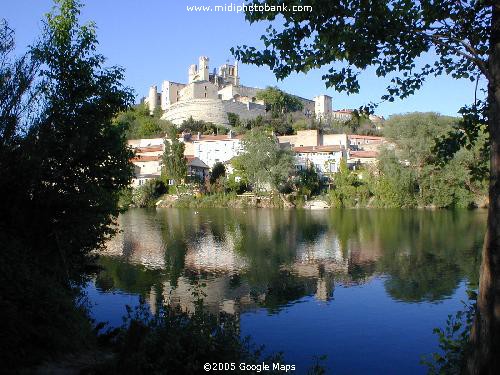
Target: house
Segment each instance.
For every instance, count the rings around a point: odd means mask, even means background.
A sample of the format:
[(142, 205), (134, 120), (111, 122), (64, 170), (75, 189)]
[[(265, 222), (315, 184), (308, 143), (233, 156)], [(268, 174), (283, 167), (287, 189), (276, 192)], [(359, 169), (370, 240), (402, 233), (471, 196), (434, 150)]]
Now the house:
[(371, 136), (361, 135), (349, 134), (348, 137), (351, 148), (357, 150), (369, 150), (374, 151), (379, 149), (382, 145), (386, 143), (385, 137), (375, 136)]
[(193, 152), (192, 156), (199, 158), (200, 160), (211, 168), (218, 162), (224, 163), (241, 153), (243, 149), (241, 141), (242, 137), (234, 134), (231, 130), (227, 135), (202, 135), (199, 133), (196, 135), (191, 137), (184, 142), (192, 144), (185, 148), (190, 150)]
[(341, 160), (346, 157), (346, 149), (338, 145), (330, 145), (328, 146), (304, 146), (294, 147), (293, 150), (295, 153), (295, 166), (297, 170), (303, 170), (313, 166), (321, 177), (338, 171)]
[(203, 182), (209, 174), (210, 167), (197, 157), (193, 155), (186, 155), (187, 173), (188, 178), (193, 178)]
[(292, 135), (278, 136), (278, 141), (280, 145), (290, 144), (291, 147), (316, 146), (338, 145), (347, 148), (350, 146), (348, 136), (347, 134), (323, 134), (316, 129), (310, 130), (299, 130), (296, 135)]
[(132, 186), (137, 187), (143, 185), (146, 181), (160, 177), (161, 173), (163, 149), (163, 138), (156, 138), (152, 139), (147, 139), (129, 140), (128, 145), (134, 150), (134, 157), (130, 160), (134, 165), (134, 177), (132, 180)]
[(132, 180), (132, 186), (135, 187), (143, 185), (147, 180), (158, 178), (160, 177), (161, 173), (162, 158), (161, 155), (143, 155), (137, 154), (130, 160), (134, 165), (134, 177)]
[(350, 151), (348, 154), (347, 165), (348, 163), (349, 168), (354, 169), (362, 165), (372, 165), (376, 163), (378, 159), (379, 151)]

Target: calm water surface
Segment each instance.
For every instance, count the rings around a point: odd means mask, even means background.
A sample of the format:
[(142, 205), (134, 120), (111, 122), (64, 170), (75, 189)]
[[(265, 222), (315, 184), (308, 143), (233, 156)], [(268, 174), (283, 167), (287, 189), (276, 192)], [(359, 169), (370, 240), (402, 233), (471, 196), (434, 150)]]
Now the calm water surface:
[(460, 310), (469, 284), (477, 284), (480, 255), (486, 220), (486, 211), (347, 210), (306, 211), (292, 210), (160, 209), (156, 210), (132, 209), (118, 218), (122, 232), (109, 243), (101, 262), (104, 269), (88, 289), (95, 319), (121, 325), (126, 305), (136, 305), (140, 296), (145, 297), (154, 312), (159, 296), (190, 311), (194, 309), (193, 285), (201, 280), (205, 283), (205, 303), (211, 312), (224, 311), (235, 315), (240, 322), (242, 336), (251, 335), (256, 344), (264, 344), (269, 352), (283, 351), (287, 363), (296, 365), (299, 373), (305, 373), (316, 356), (327, 355), (326, 366), (330, 374), (425, 374), (427, 368), (420, 364), (421, 356), (437, 351), (437, 339), (431, 330), (445, 325), (447, 315)]

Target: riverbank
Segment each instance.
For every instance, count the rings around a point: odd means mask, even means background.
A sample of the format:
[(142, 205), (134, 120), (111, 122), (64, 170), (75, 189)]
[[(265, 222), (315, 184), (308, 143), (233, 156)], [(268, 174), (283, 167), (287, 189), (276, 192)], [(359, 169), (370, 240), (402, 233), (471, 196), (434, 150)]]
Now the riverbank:
[(296, 208), (301, 206), (301, 202), (296, 199), (296, 197), (277, 194), (271, 195), (266, 195), (244, 194), (238, 195), (234, 193), (217, 193), (209, 195), (192, 195), (188, 194), (178, 195), (171, 195), (167, 194), (162, 196), (156, 203), (156, 207), (194, 208)]
[[(327, 195), (313, 196), (306, 200), (304, 197), (300, 197), (295, 194), (283, 195), (284, 194), (259, 195), (248, 193), (239, 195), (234, 193), (218, 193), (209, 195), (201, 195), (185, 194), (181, 195), (167, 194), (163, 195), (156, 203), (156, 207), (161, 208), (167, 208), (171, 207), (176, 208), (252, 208), (311, 209), (350, 208), (405, 208), (428, 209), (433, 210), (442, 208), (435, 205), (398, 207), (384, 205), (374, 197), (362, 202), (356, 202), (347, 206), (339, 206), (337, 202), (332, 202), (331, 198)], [(484, 209), (488, 207), (488, 203), (487, 199), (478, 199), (470, 209)]]

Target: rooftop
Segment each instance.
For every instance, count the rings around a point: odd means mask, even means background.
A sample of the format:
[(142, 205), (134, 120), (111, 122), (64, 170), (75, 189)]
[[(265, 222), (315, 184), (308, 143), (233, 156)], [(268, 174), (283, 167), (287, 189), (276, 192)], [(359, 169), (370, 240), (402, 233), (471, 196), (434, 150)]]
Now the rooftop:
[(361, 135), (352, 134), (348, 135), (349, 140), (350, 139), (358, 139), (375, 140), (384, 141), (385, 139), (384, 137), (378, 136), (373, 136)]
[(162, 156), (160, 155), (136, 155), (130, 160), (133, 162), (144, 162), (157, 161), (161, 160)]
[(339, 145), (324, 145), (322, 146), (307, 146), (295, 147), (294, 146), (293, 151), (297, 153), (307, 153), (328, 152), (341, 152), (343, 148)]
[(380, 154), (376, 151), (351, 151), (350, 153), (350, 157), (353, 158), (375, 158)]
[(209, 169), (209, 166), (202, 161), (202, 160), (197, 157), (196, 157), (193, 155), (186, 155), (185, 157), (187, 161), (188, 166), (198, 167), (200, 168)]

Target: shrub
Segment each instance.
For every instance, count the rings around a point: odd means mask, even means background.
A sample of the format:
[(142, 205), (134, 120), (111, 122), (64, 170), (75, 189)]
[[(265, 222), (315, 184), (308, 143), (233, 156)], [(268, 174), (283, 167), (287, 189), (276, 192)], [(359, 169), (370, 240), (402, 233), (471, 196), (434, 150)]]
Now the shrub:
[(249, 338), (241, 339), (239, 333), (239, 324), (236, 317), (222, 312), (218, 316), (208, 313), (203, 307), (203, 300), (196, 301), (195, 310), (192, 314), (182, 310), (179, 306), (161, 305), (157, 313), (152, 315), (144, 301), (134, 310), (127, 306), (128, 313), (123, 326), (119, 329), (114, 342), (117, 354), (113, 363), (109, 364), (106, 373), (132, 374), (160, 373), (191, 374), (204, 372), (202, 367), (206, 363), (236, 363), (236, 368), (230, 373), (241, 373), (238, 363), (256, 364), (265, 361), (269, 362), (281, 359), (281, 355), (276, 355), (270, 358), (262, 358), (262, 347), (257, 347), (251, 343)]
[(132, 201), (135, 206), (140, 207), (153, 207), (156, 203), (157, 199), (168, 191), (167, 186), (161, 180), (157, 179), (152, 179), (154, 180), (149, 180), (143, 185), (133, 190)]

